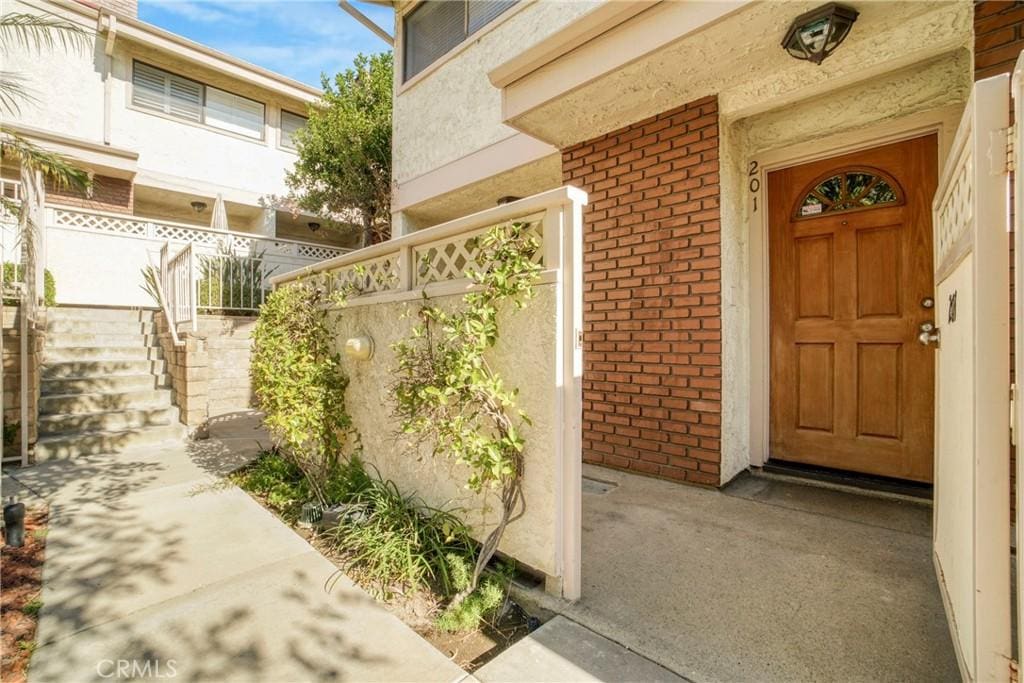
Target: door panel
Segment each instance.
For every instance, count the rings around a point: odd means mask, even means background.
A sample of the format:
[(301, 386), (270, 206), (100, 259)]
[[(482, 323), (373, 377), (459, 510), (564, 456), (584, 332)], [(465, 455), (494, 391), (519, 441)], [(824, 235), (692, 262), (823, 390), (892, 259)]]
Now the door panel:
[(916, 343), (920, 323), (933, 320), (933, 311), (922, 307), (921, 300), (933, 296), (930, 200), (937, 182), (936, 136), (932, 135), (774, 172), (768, 176), (771, 286), (771, 458), (927, 482), (932, 479), (933, 439), (934, 351)]

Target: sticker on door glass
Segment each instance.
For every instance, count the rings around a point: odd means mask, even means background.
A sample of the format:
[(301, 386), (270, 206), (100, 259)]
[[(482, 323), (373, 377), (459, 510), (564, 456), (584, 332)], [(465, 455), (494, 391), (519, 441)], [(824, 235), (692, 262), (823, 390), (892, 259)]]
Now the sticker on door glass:
[(804, 216), (809, 215), (818, 214), (822, 213), (823, 208), (823, 204), (806, 204), (801, 207), (801, 215)]

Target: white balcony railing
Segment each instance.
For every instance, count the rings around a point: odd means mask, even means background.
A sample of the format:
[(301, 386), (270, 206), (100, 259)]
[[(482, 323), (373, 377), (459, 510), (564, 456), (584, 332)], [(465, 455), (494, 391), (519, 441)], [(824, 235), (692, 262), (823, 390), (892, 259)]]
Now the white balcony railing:
[[(198, 270), (208, 264), (216, 268), (227, 262), (255, 257), (260, 263), (260, 285), (268, 288), (270, 276), (337, 257), (351, 251), (339, 247), (232, 231), (219, 231), (175, 222), (154, 220), (105, 212), (51, 206), (46, 209), (47, 241), (48, 245), (47, 266), (56, 277), (58, 302), (70, 304), (136, 306), (152, 306), (156, 303), (142, 288), (141, 271), (153, 264), (161, 249), (169, 243), (172, 256), (189, 246), (194, 257), (193, 267)], [(229, 299), (234, 293), (231, 289), (212, 288), (205, 309), (230, 308), (236, 310), (258, 307), (253, 296), (247, 296), (244, 307)], [(221, 303), (220, 296), (227, 296), (229, 300)]]
[(176, 222), (150, 220), (145, 218), (102, 212), (52, 207), (51, 212), (52, 220), (48, 221), (49, 226), (171, 242), (196, 245), (198, 251), (211, 250), (226, 247), (236, 252), (264, 251), (270, 255), (289, 256), (319, 261), (337, 256), (348, 251), (342, 248), (308, 242), (267, 237), (234, 231), (219, 231)]

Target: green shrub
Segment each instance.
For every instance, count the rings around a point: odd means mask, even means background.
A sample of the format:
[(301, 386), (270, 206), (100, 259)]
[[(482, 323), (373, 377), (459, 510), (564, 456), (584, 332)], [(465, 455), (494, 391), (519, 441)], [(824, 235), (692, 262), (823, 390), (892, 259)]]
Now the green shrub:
[[(447, 632), (463, 632), (476, 630), (482, 622), (496, 612), (506, 600), (506, 587), (512, 578), (510, 568), (503, 568), (499, 573), (485, 576), (479, 583), (478, 587), (462, 600), (451, 605), (436, 619), (436, 627)], [(449, 569), (456, 588), (460, 593), (470, 586), (473, 568), (465, 557), (453, 554), (448, 556)]]
[(245, 490), (263, 496), (271, 507), (287, 519), (292, 520), (297, 518), (301, 504), (309, 500), (311, 495), (302, 472), (294, 464), (272, 451), (263, 454), (248, 467), (238, 472), (235, 477), (236, 483)]
[(263, 288), (264, 262), (264, 250), (251, 256), (237, 255), (232, 250), (221, 247), (216, 256), (199, 256), (200, 278), (198, 282), (198, 295), (197, 306), (200, 313), (214, 313), (228, 315), (251, 315), (261, 307), (270, 289)]
[[(3, 283), (5, 287), (17, 281), (21, 281), (23, 276), (24, 266), (20, 264), (16, 264), (12, 262), (3, 262)], [(56, 305), (56, 291), (55, 278), (48, 269), (44, 269), (44, 302), (47, 307), (51, 307)], [(16, 305), (17, 301), (14, 299), (4, 299), (4, 305)]]
[(321, 503), (328, 503), (325, 489), (328, 479), (336, 472), (342, 448), (353, 426), (345, 405), (345, 390), (349, 382), (341, 371), (340, 360), (334, 348), (334, 335), (327, 322), (325, 289), (314, 281), (300, 281), (275, 290), (262, 307), (252, 336), (253, 344), (250, 366), (252, 385), (258, 407), (264, 411), (264, 422), (281, 455), (303, 472), (313, 496)]
[(5, 450), (15, 447), (17, 438), (19, 431), (19, 422), (3, 422), (2, 433), (3, 445)]

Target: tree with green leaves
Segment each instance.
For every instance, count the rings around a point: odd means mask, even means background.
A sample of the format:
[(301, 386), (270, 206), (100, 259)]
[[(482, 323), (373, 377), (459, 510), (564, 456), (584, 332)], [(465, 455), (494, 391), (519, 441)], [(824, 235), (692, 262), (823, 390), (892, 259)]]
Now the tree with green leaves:
[[(86, 191), (91, 185), (91, 178), (87, 172), (77, 167), (73, 161), (61, 155), (44, 149), (31, 142), (7, 125), (0, 124), (0, 160), (18, 165), (23, 186), (28, 196), (37, 197), (42, 195), (41, 179), (57, 187)], [(55, 49), (76, 50), (88, 48), (91, 33), (77, 24), (49, 14), (6, 13), (0, 16), (0, 57), (15, 48), (38, 52)], [(36, 102), (35, 94), (26, 86), (24, 78), (16, 72), (0, 71), (0, 120), (20, 113), (22, 104)], [(34, 259), (32, 249), (37, 240), (34, 236), (39, 227), (34, 222), (28, 201), (17, 203), (6, 197), (0, 197), (0, 211), (18, 216), (21, 241), (28, 248), (30, 264)]]
[(312, 107), (307, 125), (295, 134), (298, 160), (286, 179), (293, 198), (299, 207), (336, 222), (358, 222), (362, 227), (363, 247), (390, 237), (391, 158), (393, 58), (391, 53), (356, 56), (352, 67), (336, 75), (332, 81), (323, 75), (322, 82), (324, 92), (321, 101)]

